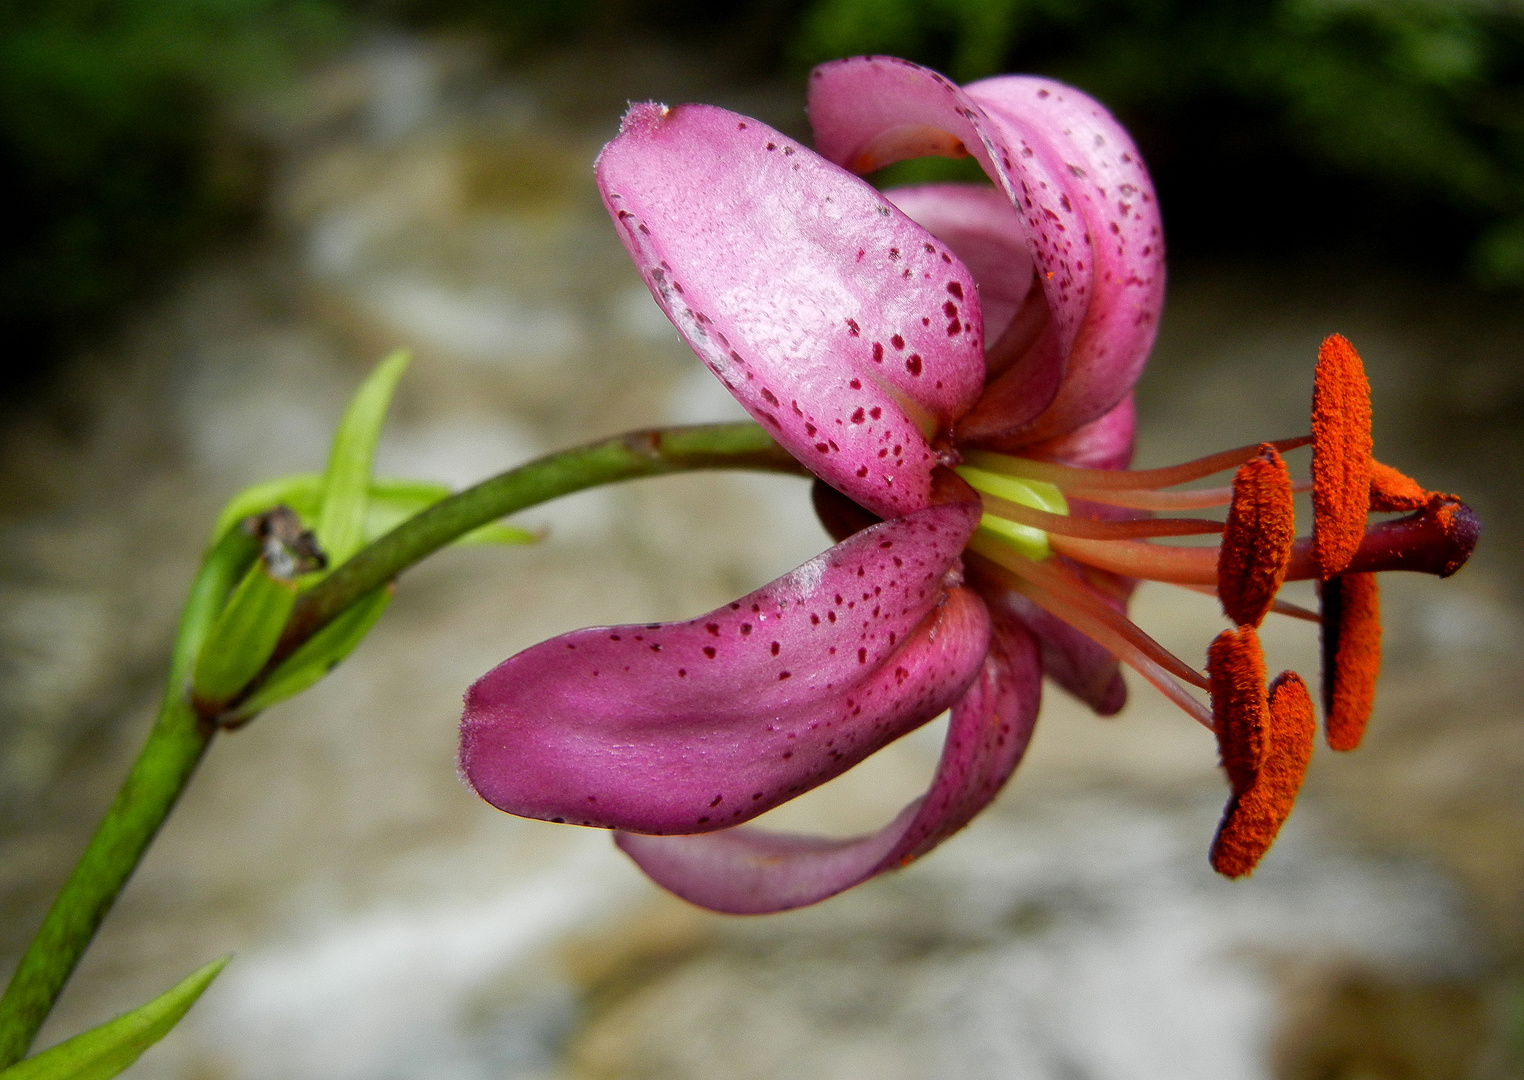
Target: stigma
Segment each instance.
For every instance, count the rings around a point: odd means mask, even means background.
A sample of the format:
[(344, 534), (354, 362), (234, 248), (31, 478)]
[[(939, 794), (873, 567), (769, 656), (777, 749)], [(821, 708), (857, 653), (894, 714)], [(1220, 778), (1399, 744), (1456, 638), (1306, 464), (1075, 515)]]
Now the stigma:
[[(967, 569), (1013, 589), (1113, 653), (1215, 736), (1231, 794), (1209, 861), (1225, 877), (1250, 874), (1291, 810), (1313, 749), (1315, 709), (1304, 681), (1290, 670), (1269, 681), (1258, 628), (1272, 614), (1321, 625), (1324, 737), (1333, 750), (1355, 750), (1371, 715), (1380, 663), (1379, 572), (1405, 569), (1448, 578), (1467, 561), (1479, 536), (1479, 521), (1456, 496), (1431, 491), (1373, 457), (1370, 390), (1360, 358), (1348, 340), (1336, 334), (1322, 342), (1314, 375), (1310, 433), (1235, 448), (1166, 468), (1127, 471), (1088, 469), (965, 447), (956, 471), (979, 495), (985, 513), (967, 551)], [(1161, 582), (1216, 596), (1230, 625), (1206, 649), (1204, 671), (1165, 649), (1112, 603), (1127, 579)], [(1318, 582), (1318, 611), (1280, 599), (1283, 584), (1303, 579)], [(1311, 494), (1311, 531), (1297, 535), (1295, 494)], [(1283, 457), (1310, 447), (1310, 460), (1299, 478)], [(1228, 483), (1180, 489), (1232, 470)], [(1215, 537), (1215, 542), (1172, 543), (1170, 537)], [(1225, 510), (1220, 519), (1199, 512)]]

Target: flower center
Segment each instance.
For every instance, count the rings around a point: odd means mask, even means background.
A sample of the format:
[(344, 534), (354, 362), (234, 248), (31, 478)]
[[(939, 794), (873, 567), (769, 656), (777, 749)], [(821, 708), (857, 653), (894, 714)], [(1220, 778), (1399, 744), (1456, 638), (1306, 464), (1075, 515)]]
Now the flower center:
[(1053, 553), (1044, 526), (1053, 526), (1048, 518), (1069, 516), (1068, 502), (1059, 487), (1046, 481), (1025, 479), (963, 464), (953, 470), (980, 493), (986, 507), (979, 528), (986, 533), (1008, 544), (1028, 559), (1045, 560)]

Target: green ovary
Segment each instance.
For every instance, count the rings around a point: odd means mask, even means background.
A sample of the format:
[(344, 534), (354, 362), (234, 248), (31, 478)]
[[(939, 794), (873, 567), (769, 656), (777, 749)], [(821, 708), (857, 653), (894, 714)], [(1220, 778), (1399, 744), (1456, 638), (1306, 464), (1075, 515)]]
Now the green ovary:
[[(1048, 482), (1017, 478), (970, 466), (959, 466), (954, 470), (977, 491), (1020, 505), (1052, 514), (1067, 515), (1069, 511), (1067, 501), (1059, 488)], [(987, 512), (981, 518), (980, 530), (1000, 540), (1028, 558), (1038, 561), (1048, 558), (1052, 552), (1046, 532), (1033, 526), (1021, 524)]]

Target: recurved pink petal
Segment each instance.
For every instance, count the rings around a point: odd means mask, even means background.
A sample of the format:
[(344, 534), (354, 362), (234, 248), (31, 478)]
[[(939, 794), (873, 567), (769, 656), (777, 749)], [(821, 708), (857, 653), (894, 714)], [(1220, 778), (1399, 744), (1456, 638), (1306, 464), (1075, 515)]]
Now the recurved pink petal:
[(982, 103), (935, 71), (896, 58), (875, 56), (850, 58), (821, 65), (811, 73), (808, 112), (821, 154), (860, 173), (903, 159), (942, 152), (938, 147), (960, 147), (975, 158), (1022, 217), (1027, 247), (1038, 270), (1062, 353), (1068, 354), (1078, 336), (1090, 302), (1093, 260), (1088, 257), (1085, 221), (1069, 191), (1075, 179), (1063, 162), (1064, 149), (986, 112)]
[(763, 124), (715, 107), (691, 105), (670, 109), (650, 103), (630, 107), (619, 136), (605, 147), (596, 164), (599, 187), (622, 239), (658, 301), (691, 346), (749, 411), (815, 474), (882, 516), (896, 516), (926, 506), (935, 457), (926, 440), (939, 429), (945, 431), (974, 403), (984, 379), (982, 323), (972, 277), (948, 250), (865, 183)]
[[(1032, 437), (1052, 437), (1103, 416), (1135, 384), (1152, 347), (1163, 302), (1165, 280), (1162, 223), (1151, 179), (1131, 138), (1102, 105), (1076, 89), (1051, 80), (1028, 76), (1002, 76), (969, 85), (966, 92), (1012, 143), (1022, 147), (1022, 163), (1043, 161), (1042, 170), (1061, 211), (1078, 210), (1080, 221), (1055, 215), (1051, 207), (1042, 206), (1043, 226), (1029, 213), (1028, 221), (1043, 230), (1064, 272), (1073, 274), (1075, 294), (1088, 287), (1088, 303), (1076, 336), (1070, 341), (1060, 319), (1061, 335), (1068, 345), (1067, 371), (1057, 399), (1033, 425)], [(1023, 177), (1024, 190), (1032, 195), (1038, 172)]]
[(701, 836), (638, 836), (620, 832), (615, 840), (657, 883), (695, 904), (726, 913), (753, 914), (784, 910), (812, 904), (915, 859), (963, 827), (995, 797), (1020, 760), (1031, 737), (1041, 699), (1037, 648), (1031, 635), (1015, 623), (997, 622), (991, 648), (977, 679), (954, 707), (945, 744), (931, 788), (879, 833), (842, 841), (738, 828)]
[(522, 816), (651, 833), (698, 833), (742, 822), (834, 776), (940, 712), (964, 693), (987, 651), (990, 631), (984, 604), (950, 573), (981, 514), (977, 502), (934, 506), (866, 529), (762, 589), (705, 616), (684, 623), (591, 628), (546, 641), (503, 662), (468, 691), (460, 751), (463, 773), (480, 794), (498, 808)]
[[(820, 153), (857, 171), (868, 171), (907, 157), (970, 152), (1020, 213), (1067, 371), (1056, 399), (1034, 423), (1028, 438), (1050, 438), (1102, 415), (1132, 386), (1151, 346), (1163, 297), (1162, 234), (1151, 182), (1129, 137), (1099, 104), (1077, 90), (1049, 80), (1013, 76), (983, 81), (961, 89), (931, 70), (888, 57), (860, 57), (824, 64), (811, 74), (809, 111)], [(995, 411), (982, 409), (960, 427), (961, 438), (983, 440), (1010, 433), (1027, 421), (1009, 424)]]

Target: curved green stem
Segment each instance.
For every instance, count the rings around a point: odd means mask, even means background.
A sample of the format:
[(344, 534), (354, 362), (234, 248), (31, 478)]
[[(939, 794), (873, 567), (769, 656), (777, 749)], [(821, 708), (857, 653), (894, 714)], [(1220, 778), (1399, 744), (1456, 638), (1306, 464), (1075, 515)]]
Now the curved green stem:
[(299, 599), (272, 660), (277, 663), (354, 601), (417, 562), (475, 528), (512, 513), (565, 494), (616, 481), (695, 470), (743, 468), (808, 475), (802, 466), (753, 422), (638, 430), (571, 450), (554, 453), (488, 479), (431, 506), (367, 546)]
[[(237, 528), (229, 531), (207, 557), (189, 597), (175, 644), (169, 681), (157, 722), (118, 795), (24, 955), (0, 1004), (0, 1070), (23, 1057), (98, 927), (182, 792), (217, 729), (216, 717), (197, 716), (187, 697), (187, 680), (206, 634), (232, 587), (255, 556), (254, 541)], [(547, 456), (494, 477), (436, 503), (361, 550), (298, 600), (267, 672), (351, 604), (422, 559), (483, 524), (562, 495), (616, 481), (695, 470), (738, 468), (804, 474), (802, 467), (753, 423), (735, 423), (638, 431)]]

